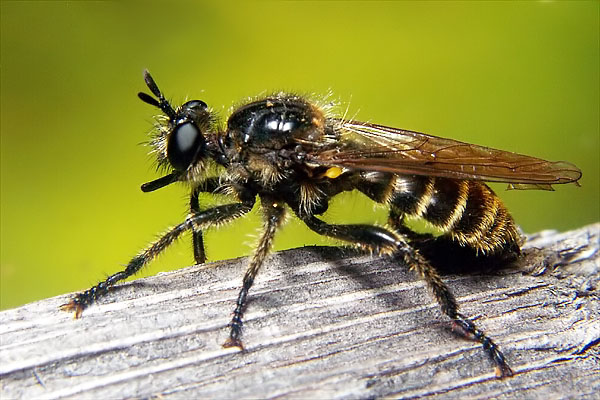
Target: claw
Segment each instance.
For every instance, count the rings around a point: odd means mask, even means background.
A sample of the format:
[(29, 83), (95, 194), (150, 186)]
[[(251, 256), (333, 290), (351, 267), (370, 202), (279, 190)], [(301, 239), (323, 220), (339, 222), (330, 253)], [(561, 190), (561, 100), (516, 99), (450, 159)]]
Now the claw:
[(225, 348), (237, 347), (241, 350), (244, 351), (245, 349), (241, 340), (239, 339), (234, 339), (230, 337), (223, 343), (222, 347)]
[(73, 311), (75, 312), (74, 317), (74, 319), (79, 319), (83, 311), (84, 307), (80, 304), (75, 301), (76, 300), (72, 300), (69, 302), (61, 305), (60, 308), (63, 311), (69, 312)]
[(502, 378), (511, 377), (515, 374), (514, 373), (510, 367), (508, 365), (504, 364), (504, 365), (495, 367), (495, 373), (498, 378)]
[(495, 372), (497, 377), (499, 378), (503, 378), (512, 377), (514, 374), (513, 370), (510, 367), (507, 363), (503, 362), (501, 363), (495, 367)]

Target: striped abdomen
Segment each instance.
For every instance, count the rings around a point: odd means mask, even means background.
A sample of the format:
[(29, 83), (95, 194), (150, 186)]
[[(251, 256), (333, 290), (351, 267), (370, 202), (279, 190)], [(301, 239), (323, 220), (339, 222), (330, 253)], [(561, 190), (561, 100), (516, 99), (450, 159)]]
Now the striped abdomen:
[[(491, 253), (502, 250), (512, 245), (519, 245), (520, 236), (512, 218), (501, 201), (485, 183), (477, 181), (469, 181), (420, 176), (387, 175), (384, 183), (381, 179), (377, 185), (372, 180), (370, 190), (364, 192), (377, 201), (386, 203), (404, 215), (422, 218), (449, 235), (461, 245), (468, 246), (482, 253)], [(369, 181), (369, 176), (362, 177)]]

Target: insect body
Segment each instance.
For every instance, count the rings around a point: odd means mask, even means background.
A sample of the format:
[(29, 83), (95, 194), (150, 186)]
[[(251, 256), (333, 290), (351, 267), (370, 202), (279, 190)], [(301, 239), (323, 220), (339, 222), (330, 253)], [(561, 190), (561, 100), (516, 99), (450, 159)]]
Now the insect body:
[[(203, 263), (205, 259), (202, 230), (241, 217), (254, 207), (256, 198), (260, 198), (263, 217), (263, 231), (243, 279), (230, 327), (230, 336), (223, 346), (244, 348), (241, 339), (243, 319), (248, 292), (271, 247), (274, 236), (290, 210), (316, 233), (344, 241), (371, 253), (398, 256), (425, 280), (441, 308), (464, 336), (478, 340), (495, 364), (498, 377), (510, 376), (513, 372), (495, 343), (459, 312), (456, 300), (430, 263), (412, 243), (418, 236), (403, 224), (404, 216), (421, 217), (440, 229), (457, 246), (469, 248), (483, 257), (519, 251), (521, 239), (514, 222), (501, 201), (483, 181), (504, 182), (515, 188), (550, 189), (552, 184), (576, 183), (582, 174), (574, 165), (564, 162), (553, 162), (409, 131), (331, 117), (322, 109), (299, 96), (279, 94), (247, 103), (234, 111), (224, 127), (204, 102), (195, 99), (175, 108), (166, 100), (149, 73), (145, 72), (145, 83), (156, 98), (144, 93), (138, 94), (142, 101), (162, 109), (157, 133), (151, 142), (160, 166), (168, 170), (167, 175), (141, 186), (144, 192), (153, 191), (174, 182), (185, 182), (191, 187), (190, 212), (184, 221), (174, 227), (129, 262), (125, 268), (74, 298), (61, 309), (75, 311), (75, 317), (118, 282), (134, 274), (186, 231), (191, 231), (196, 262)], [(343, 225), (325, 223), (319, 216), (327, 210), (330, 199), (339, 193), (358, 189), (375, 201), (389, 206), (389, 228), (359, 224)], [(228, 194), (233, 202), (204, 210), (199, 208), (198, 197), (201, 192)]]

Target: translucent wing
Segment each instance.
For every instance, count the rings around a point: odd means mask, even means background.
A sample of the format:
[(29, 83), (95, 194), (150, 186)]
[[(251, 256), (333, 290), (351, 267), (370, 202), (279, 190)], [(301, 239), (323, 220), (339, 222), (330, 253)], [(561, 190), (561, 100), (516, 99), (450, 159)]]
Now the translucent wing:
[(338, 146), (323, 149), (310, 154), (310, 160), (321, 165), (329, 165), (361, 170), (430, 176), (469, 180), (477, 180), (508, 183), (511, 189), (541, 189), (552, 190), (551, 184), (577, 183), (581, 176), (581, 171), (574, 165), (564, 161), (554, 162), (510, 152), (433, 136), (422, 133), (355, 121), (345, 121), (335, 119), (334, 124), (340, 135)]

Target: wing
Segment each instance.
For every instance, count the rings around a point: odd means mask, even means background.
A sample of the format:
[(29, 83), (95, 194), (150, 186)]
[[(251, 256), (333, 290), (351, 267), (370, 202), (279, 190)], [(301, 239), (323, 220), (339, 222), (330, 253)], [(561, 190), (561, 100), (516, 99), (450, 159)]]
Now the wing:
[(401, 174), (423, 175), (465, 180), (476, 180), (508, 183), (511, 189), (541, 189), (552, 190), (551, 184), (577, 183), (581, 176), (581, 171), (574, 165), (564, 161), (553, 162), (542, 159), (438, 137), (416, 132), (356, 121), (346, 121), (337, 118), (333, 123), (340, 135), (339, 146), (310, 153), (310, 159), (315, 163), (361, 170), (387, 172)]

